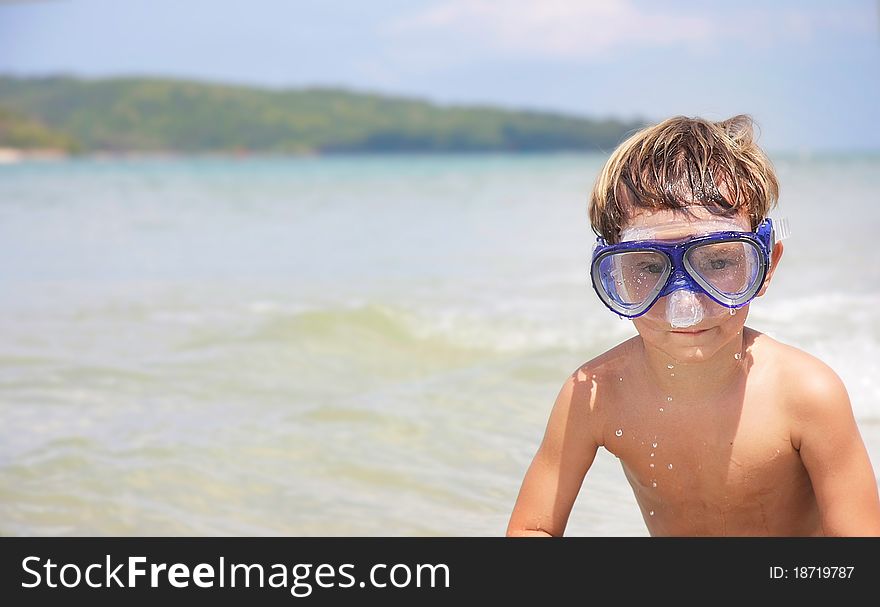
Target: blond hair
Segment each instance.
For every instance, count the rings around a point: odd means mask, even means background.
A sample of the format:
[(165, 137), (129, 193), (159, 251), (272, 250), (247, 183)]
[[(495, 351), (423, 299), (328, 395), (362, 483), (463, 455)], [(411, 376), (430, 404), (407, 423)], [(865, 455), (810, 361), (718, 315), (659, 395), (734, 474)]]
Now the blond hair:
[(589, 202), (589, 215), (593, 230), (611, 244), (618, 241), (620, 232), (634, 215), (643, 210), (669, 209), (687, 211), (686, 206), (699, 205), (718, 215), (731, 216), (747, 211), (753, 230), (765, 218), (778, 200), (778, 182), (770, 161), (754, 140), (752, 119), (745, 115), (738, 115), (726, 120), (714, 123), (700, 118), (674, 117), (639, 131), (620, 144), (607, 161), (596, 181)]

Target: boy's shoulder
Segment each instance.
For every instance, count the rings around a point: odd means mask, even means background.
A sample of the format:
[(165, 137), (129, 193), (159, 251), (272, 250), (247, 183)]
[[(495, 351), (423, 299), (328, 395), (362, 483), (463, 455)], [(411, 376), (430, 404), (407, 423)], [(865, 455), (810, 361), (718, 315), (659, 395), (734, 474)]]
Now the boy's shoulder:
[(633, 362), (632, 354), (637, 345), (639, 337), (635, 336), (620, 343), (580, 365), (573, 375), (578, 379), (582, 380), (589, 378), (595, 379), (611, 375), (618, 376), (624, 374)]
[(772, 382), (776, 393), (782, 396), (790, 413), (794, 418), (807, 422), (818, 422), (829, 417), (852, 414), (851, 406), (845, 386), (838, 374), (827, 364), (817, 357), (798, 348), (781, 342), (757, 331), (749, 330), (752, 334), (749, 349), (753, 363), (752, 371), (756, 371), (761, 381)]
[(817, 357), (796, 347), (779, 341), (761, 332), (746, 328), (746, 348), (756, 370), (772, 373), (775, 381), (791, 383), (793, 389), (800, 389), (808, 391), (815, 390), (829, 383), (835, 384), (841, 381), (835, 371), (827, 364)]

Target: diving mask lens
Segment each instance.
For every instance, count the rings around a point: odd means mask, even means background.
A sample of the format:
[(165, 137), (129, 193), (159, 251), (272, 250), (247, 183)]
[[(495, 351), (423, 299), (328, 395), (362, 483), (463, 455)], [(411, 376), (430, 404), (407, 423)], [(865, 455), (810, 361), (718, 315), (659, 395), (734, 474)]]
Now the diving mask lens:
[(759, 289), (761, 276), (761, 252), (754, 242), (746, 240), (729, 240), (696, 245), (687, 250), (684, 256), (685, 265), (692, 276), (702, 287), (726, 305), (738, 305), (749, 299)]
[(607, 305), (620, 314), (633, 315), (643, 312), (653, 301), (662, 289), (671, 271), (671, 263), (666, 255), (657, 251), (645, 250), (635, 250), (612, 253), (600, 258), (594, 268), (602, 288), (597, 290)]

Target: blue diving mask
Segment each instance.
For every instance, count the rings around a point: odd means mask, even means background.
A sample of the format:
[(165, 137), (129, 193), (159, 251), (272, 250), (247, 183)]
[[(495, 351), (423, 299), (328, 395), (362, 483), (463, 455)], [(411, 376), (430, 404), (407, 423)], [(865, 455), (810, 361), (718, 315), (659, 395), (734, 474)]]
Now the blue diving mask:
[(685, 327), (697, 324), (704, 318), (699, 296), (704, 295), (717, 304), (731, 310), (745, 306), (756, 296), (765, 282), (770, 266), (772, 250), (776, 240), (772, 219), (763, 220), (755, 232), (736, 230), (712, 232), (674, 241), (645, 239), (630, 240), (610, 245), (600, 236), (592, 255), (591, 274), (593, 287), (604, 304), (615, 313), (625, 318), (635, 318), (644, 314), (662, 297), (667, 296), (667, 318), (672, 326)]

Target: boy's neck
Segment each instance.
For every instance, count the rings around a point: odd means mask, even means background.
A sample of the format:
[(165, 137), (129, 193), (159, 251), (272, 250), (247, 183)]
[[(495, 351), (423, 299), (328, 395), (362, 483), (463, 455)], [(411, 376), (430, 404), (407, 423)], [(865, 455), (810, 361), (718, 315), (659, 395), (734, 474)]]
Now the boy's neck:
[(673, 359), (670, 355), (640, 339), (646, 377), (660, 392), (679, 401), (712, 399), (728, 392), (741, 380), (748, 368), (748, 355), (747, 348), (751, 340), (747, 335), (748, 329), (744, 327), (741, 331), (708, 359), (684, 362)]

